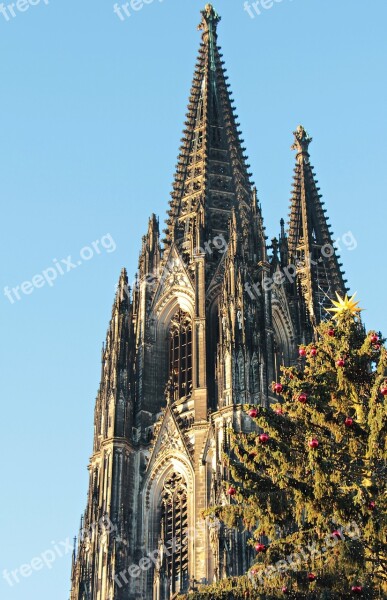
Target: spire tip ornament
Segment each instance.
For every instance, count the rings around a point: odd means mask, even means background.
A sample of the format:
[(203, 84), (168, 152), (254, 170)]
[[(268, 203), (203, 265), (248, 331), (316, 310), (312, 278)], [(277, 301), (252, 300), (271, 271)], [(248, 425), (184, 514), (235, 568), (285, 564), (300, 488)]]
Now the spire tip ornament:
[(328, 309), (329, 312), (335, 313), (333, 316), (334, 319), (338, 319), (342, 314), (348, 313), (355, 318), (363, 309), (358, 306), (359, 302), (355, 300), (356, 293), (349, 299), (347, 293), (343, 299), (337, 292), (336, 294), (338, 301), (332, 300), (333, 308)]
[(202, 16), (202, 21), (198, 27), (199, 30), (203, 30), (203, 34), (207, 33), (211, 31), (212, 33), (216, 33), (217, 26), (221, 19), (221, 18), (214, 8), (213, 5), (208, 3), (205, 7), (201, 12)]
[(293, 133), (295, 137), (295, 141), (291, 147), (291, 149), (297, 151), (297, 157), (300, 155), (305, 156), (309, 156), (309, 151), (308, 153), (309, 146), (313, 139), (307, 132), (303, 126), (299, 125)]

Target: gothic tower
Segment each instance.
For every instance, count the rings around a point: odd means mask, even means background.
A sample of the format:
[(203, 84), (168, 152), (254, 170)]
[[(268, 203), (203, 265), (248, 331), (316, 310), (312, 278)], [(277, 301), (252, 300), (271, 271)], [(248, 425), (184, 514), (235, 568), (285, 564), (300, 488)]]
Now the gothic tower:
[(281, 235), (268, 246), (257, 192), (252, 183), (216, 32), (221, 18), (209, 3), (202, 12), (202, 39), (190, 96), (186, 125), (179, 156), (164, 239), (160, 241), (159, 221), (153, 214), (142, 243), (136, 285), (130, 291), (126, 271), (122, 270), (102, 357), (101, 381), (95, 408), (93, 453), (89, 467), (90, 478), (88, 500), (73, 558), (71, 600), (168, 600), (198, 584), (245, 572), (251, 561), (244, 533), (205, 521), (201, 513), (211, 504), (228, 502), (224, 482), (229, 478), (221, 457), (229, 448), (228, 430), (252, 431), (253, 423), (242, 406), (246, 404), (268, 404), (271, 400), (271, 384), (282, 365), (294, 361), (297, 344), (312, 339), (314, 325), (325, 317), (325, 299), (346, 290), (309, 159), (308, 147), (311, 140), (301, 126), (294, 135), (297, 158), (289, 230), (281, 220)]

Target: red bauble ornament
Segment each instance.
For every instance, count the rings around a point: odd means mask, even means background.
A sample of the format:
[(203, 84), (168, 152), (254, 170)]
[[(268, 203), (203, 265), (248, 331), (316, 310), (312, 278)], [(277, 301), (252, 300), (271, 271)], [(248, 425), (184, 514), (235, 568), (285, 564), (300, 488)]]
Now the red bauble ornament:
[(381, 349), (381, 345), (379, 344), (375, 344), (374, 346), (374, 350), (379, 351)]
[(311, 582), (315, 581), (316, 579), (316, 575), (313, 573), (309, 573), (307, 576), (308, 580)]
[(303, 404), (305, 404), (307, 401), (307, 395), (304, 393), (303, 393), (298, 396), (298, 401), (302, 403)]
[(283, 415), (284, 413), (283, 409), (281, 408), (277, 408), (275, 411), (276, 414), (279, 415)]
[(315, 357), (317, 354), (317, 350), (316, 348), (312, 348), (310, 353), (312, 357)]
[(302, 347), (299, 350), (299, 356), (301, 357), (305, 357), (306, 355), (306, 349)]
[(353, 594), (361, 594), (363, 590), (362, 586), (352, 586), (351, 590)]
[(353, 419), (351, 417), (347, 417), (344, 422), (345, 426), (348, 427), (352, 427), (353, 423)]
[(282, 593), (287, 594), (289, 593), (289, 589), (288, 588), (284, 586), (283, 588), (282, 586)]
[(344, 359), (340, 358), (341, 359), (337, 360), (336, 365), (339, 367), (344, 367), (345, 365), (345, 363)]
[(230, 486), (227, 492), (227, 495), (232, 496), (234, 496), (236, 493), (236, 489), (232, 486)]
[(258, 413), (257, 409), (253, 408), (249, 410), (248, 413), (250, 417), (255, 418), (257, 417)]
[(269, 440), (269, 435), (268, 435), (264, 433), (259, 435), (259, 442), (263, 444), (266, 444)]
[(274, 387), (274, 390), (276, 394), (281, 394), (283, 390), (283, 385), (280, 383), (276, 383)]
[(309, 447), (313, 449), (317, 449), (319, 445), (318, 439), (314, 438), (308, 442)]
[(368, 505), (370, 510), (372, 511), (375, 510), (376, 506), (376, 502), (374, 501), (370, 501), (369, 505)]
[(261, 553), (259, 552), (264, 552), (266, 549), (265, 545), (260, 543), (257, 543), (255, 546), (255, 548), (256, 552)]
[(383, 384), (380, 389), (380, 391), (383, 396), (387, 396), (387, 385), (385, 384)]
[(335, 330), (331, 328), (331, 329), (328, 330), (328, 334), (330, 337), (334, 337), (335, 335)]
[(332, 535), (332, 537), (339, 539), (341, 539), (342, 535), (341, 537), (341, 532), (338, 530), (334, 530), (331, 535)]
[(370, 337), (370, 339), (371, 343), (376, 344), (379, 340), (379, 339), (378, 335), (374, 334), (373, 333)]

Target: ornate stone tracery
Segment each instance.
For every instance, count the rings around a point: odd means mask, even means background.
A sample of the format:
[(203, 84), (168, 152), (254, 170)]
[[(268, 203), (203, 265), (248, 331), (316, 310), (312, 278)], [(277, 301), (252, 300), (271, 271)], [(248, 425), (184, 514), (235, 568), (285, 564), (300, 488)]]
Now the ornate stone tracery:
[(159, 563), (156, 568), (155, 578), (156, 594), (157, 600), (168, 600), (175, 593), (187, 591), (189, 579), (188, 566), (188, 542), (187, 538), (188, 520), (187, 485), (181, 474), (173, 473), (169, 478), (165, 480), (160, 499), (160, 530), (158, 544), (160, 551)]
[(170, 323), (169, 330), (169, 369), (171, 381), (171, 386), (174, 391), (174, 400), (179, 400), (181, 397), (190, 395), (193, 381), (192, 376), (192, 360), (193, 348), (192, 350), (193, 340), (192, 321), (189, 314), (179, 309), (175, 314)]

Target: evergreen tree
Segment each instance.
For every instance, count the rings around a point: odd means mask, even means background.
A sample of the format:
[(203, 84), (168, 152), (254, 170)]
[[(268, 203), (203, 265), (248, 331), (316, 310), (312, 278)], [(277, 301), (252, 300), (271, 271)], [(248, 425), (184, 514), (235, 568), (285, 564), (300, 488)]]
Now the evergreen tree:
[(250, 542), (256, 547), (257, 559), (247, 578), (222, 582), (197, 598), (302, 598), (317, 599), (361, 597), (366, 598), (387, 598), (387, 525), (386, 521), (387, 397), (387, 353), (380, 335), (375, 332), (367, 334), (358, 316), (357, 303), (347, 297), (336, 302), (334, 321), (322, 323), (317, 329), (315, 343), (300, 348), (298, 365), (283, 369), (282, 380), (272, 385), (279, 402), (269, 407), (245, 407), (257, 426), (257, 432), (246, 434), (232, 433), (232, 453), (225, 457), (230, 469), (229, 505), (214, 507), (210, 512), (230, 526), (242, 526), (252, 533)]

